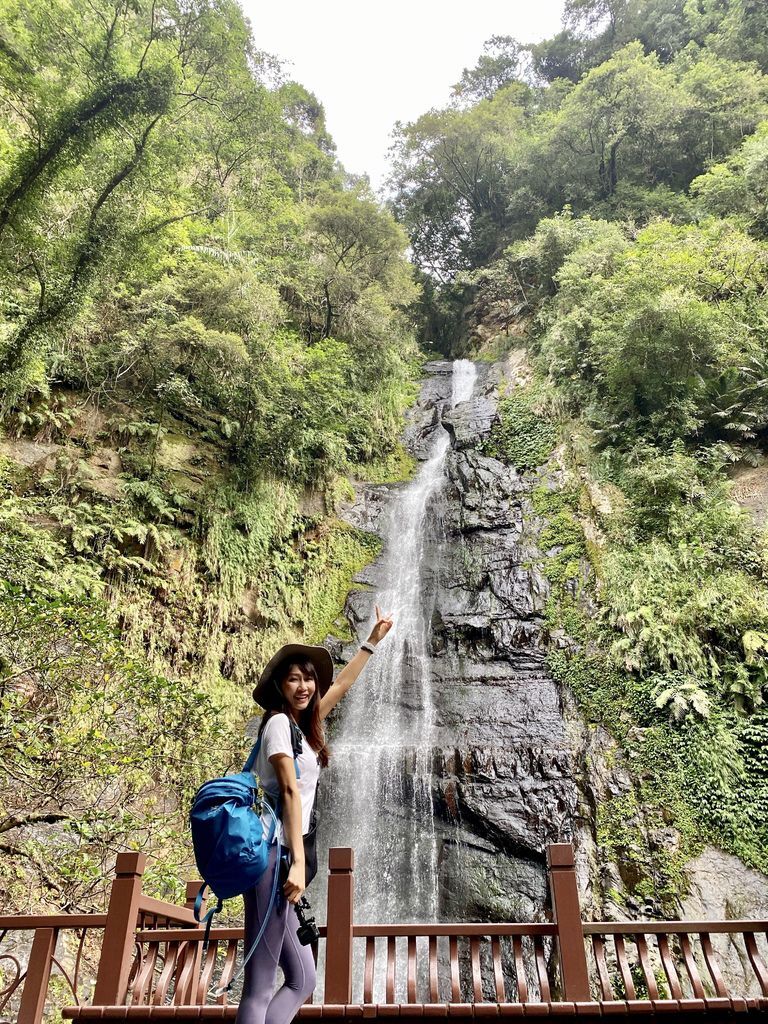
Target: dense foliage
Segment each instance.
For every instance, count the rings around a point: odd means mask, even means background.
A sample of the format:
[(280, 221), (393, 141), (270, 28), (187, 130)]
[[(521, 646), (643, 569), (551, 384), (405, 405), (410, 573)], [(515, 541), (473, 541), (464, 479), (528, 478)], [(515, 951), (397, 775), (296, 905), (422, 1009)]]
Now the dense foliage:
[[(415, 122), (398, 128), (392, 184), (397, 212), (408, 229), (418, 264), (448, 282), (460, 271), (480, 267), (512, 241), (532, 233), (540, 219), (570, 205), (575, 212), (645, 222), (659, 214), (684, 223), (695, 216), (685, 190), (713, 162), (727, 155), (756, 127), (766, 112), (768, 51), (763, 30), (762, 68), (748, 60), (746, 20), (737, 46), (702, 45), (696, 33), (681, 37), (673, 51), (653, 45), (658, 39), (613, 32), (599, 59), (597, 49), (582, 74), (556, 76), (546, 85), (536, 61), (528, 68), (519, 58), (520, 46), (509, 40), (506, 51), (498, 38), (491, 41), (496, 60), (485, 55), (456, 87), (458, 98), (477, 97), (475, 104), (459, 102), (442, 111), (430, 111)], [(674, 0), (604, 3), (591, 0), (569, 6), (601, 21), (611, 6), (618, 17), (640, 9), (658, 27), (660, 8), (667, 7), (671, 16), (696, 20), (694, 5), (686, 4), (684, 16)], [(736, 14), (736, 3), (717, 6), (723, 25), (716, 26), (716, 11), (712, 12), (713, 39)], [(508, 74), (499, 74), (499, 60)], [(592, 35), (581, 41), (594, 44)]]
[(768, 552), (763, 525), (735, 504), (730, 477), (754, 470), (759, 506), (768, 491), (764, 449), (768, 428), (768, 246), (766, 242), (768, 38), (759, 5), (745, 0), (681, 3), (676, 0), (568, 0), (563, 33), (531, 48), (498, 36), (455, 86), (454, 104), (400, 128), (393, 181), (396, 209), (409, 231), (417, 261), (438, 283), (427, 293), (423, 319), (433, 337), (453, 311), (454, 331), (444, 334), (453, 353), (490, 355), (524, 340), (533, 372), (505, 393), (486, 451), (540, 477), (533, 501), (552, 594), (546, 616), (553, 640), (549, 661), (558, 678), (571, 687), (588, 722), (614, 735), (632, 781), (619, 771), (612, 795), (598, 807), (597, 838), (601, 849), (620, 866), (624, 889), (608, 894), (619, 901), (671, 913), (685, 883), (684, 863), (709, 839), (768, 872), (764, 741), (768, 676)]
[(132, 844), (155, 854), (152, 878), (156, 891), (170, 893), (191, 867), (184, 821), (190, 791), (204, 778), (233, 766), (241, 756), (252, 678), (278, 643), (299, 635), (318, 641), (333, 629), (353, 572), (372, 557), (371, 541), (334, 519), (350, 473), (383, 479), (409, 471), (397, 439), (401, 411), (412, 395), (418, 360), (407, 308), (416, 295), (404, 231), (376, 201), (365, 182), (350, 179), (337, 162), (321, 103), (258, 47), (235, 0), (142, 3), (0, 0), (0, 398), (3, 498), (0, 610), (0, 705), (5, 769), (0, 794), (5, 905), (29, 909), (47, 901), (76, 909), (99, 905), (98, 881), (118, 849)]

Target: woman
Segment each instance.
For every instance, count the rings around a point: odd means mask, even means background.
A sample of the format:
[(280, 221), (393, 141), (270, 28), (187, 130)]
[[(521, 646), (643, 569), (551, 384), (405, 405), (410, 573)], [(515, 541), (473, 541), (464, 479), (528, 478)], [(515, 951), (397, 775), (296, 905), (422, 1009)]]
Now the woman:
[[(368, 639), (333, 681), (333, 663), (325, 647), (290, 644), (280, 649), (265, 668), (254, 691), (254, 698), (265, 710), (259, 733), (263, 741), (254, 768), (273, 807), (279, 807), (278, 841), (272, 850), (268, 867), (257, 884), (245, 893), (245, 949), (249, 949), (262, 925), (268, 908), (276, 860), (286, 849), (291, 859), (286, 879), (262, 937), (247, 966), (236, 1024), (288, 1024), (314, 989), (316, 978), (314, 960), (310, 946), (302, 946), (297, 939), (298, 920), (295, 907), (306, 887), (304, 835), (309, 831), (320, 767), (329, 763), (322, 722), (359, 676), (376, 647), (392, 627), (391, 615), (384, 615), (376, 605), (376, 622)], [(277, 964), (284, 973), (284, 983), (273, 996)], [(265, 835), (272, 817), (265, 811)], [(301, 742), (301, 751), (295, 749), (298, 738)]]

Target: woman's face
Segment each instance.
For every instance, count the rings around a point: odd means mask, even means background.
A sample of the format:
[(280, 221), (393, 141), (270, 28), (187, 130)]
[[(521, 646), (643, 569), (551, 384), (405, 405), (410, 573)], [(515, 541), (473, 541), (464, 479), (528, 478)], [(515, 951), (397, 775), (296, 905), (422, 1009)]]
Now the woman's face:
[(306, 710), (314, 694), (316, 686), (315, 681), (311, 675), (307, 674), (297, 665), (291, 665), (281, 687), (284, 696), (290, 707), (293, 717), (297, 719), (300, 714)]

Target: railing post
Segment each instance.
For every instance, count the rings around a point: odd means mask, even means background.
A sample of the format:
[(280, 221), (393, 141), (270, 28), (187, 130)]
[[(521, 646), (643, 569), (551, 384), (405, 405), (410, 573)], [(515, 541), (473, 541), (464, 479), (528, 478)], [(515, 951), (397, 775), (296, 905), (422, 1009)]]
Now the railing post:
[[(193, 879), (186, 882), (185, 899), (185, 908), (189, 910), (193, 910), (197, 895), (202, 884), (202, 880), (197, 880)], [(206, 896), (204, 894), (201, 907), (201, 917), (205, 911)]]
[(583, 1002), (590, 1000), (590, 987), (584, 943), (584, 937), (576, 875), (573, 845), (569, 843), (547, 845), (547, 864), (554, 919), (556, 923), (564, 1001), (571, 1002)]
[(56, 932), (53, 928), (37, 928), (35, 932), (32, 945), (17, 1018), (18, 1024), (39, 1024), (42, 1018), (46, 999), (52, 959), (55, 950)]
[(133, 958), (137, 920), (146, 855), (138, 852), (118, 854), (116, 865), (116, 877), (112, 884), (106, 924), (93, 999), (93, 1006), (122, 1005), (126, 999), (129, 975)]
[(327, 899), (327, 924), (324, 1003), (328, 1004), (345, 1005), (351, 1003), (352, 981), (353, 913), (353, 881), (354, 851), (350, 848), (330, 848), (329, 853), (329, 869)]

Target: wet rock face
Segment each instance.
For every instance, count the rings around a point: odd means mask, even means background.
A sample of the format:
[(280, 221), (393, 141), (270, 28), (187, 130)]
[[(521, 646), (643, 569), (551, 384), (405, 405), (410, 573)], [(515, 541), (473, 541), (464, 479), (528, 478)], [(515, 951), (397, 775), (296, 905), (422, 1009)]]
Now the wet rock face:
[(407, 413), (404, 442), (415, 457), (423, 460), (428, 458), (435, 428), (440, 421), (441, 408), (451, 395), (453, 376), (453, 363), (449, 361), (435, 361), (425, 365), (425, 370), (428, 375), (423, 383), (419, 400)]
[[(631, 767), (605, 731), (584, 725), (570, 695), (562, 692), (546, 670), (545, 641), (566, 643), (566, 638), (544, 636), (544, 613), (549, 591), (538, 540), (541, 525), (531, 504), (531, 489), (543, 482), (482, 453), (495, 417), (500, 369), (480, 365), (472, 399), (447, 410), (452, 388), (451, 363), (434, 363), (409, 423), (408, 442), (416, 457), (427, 460), (441, 421), (452, 441), (444, 462), (445, 484), (433, 504), (421, 575), (424, 607), (428, 609), (429, 647), (434, 724), (431, 736), (432, 795), (438, 856), (439, 916), (447, 920), (532, 920), (541, 916), (548, 903), (544, 857), (546, 843), (573, 840), (584, 917), (609, 920), (656, 914), (656, 908), (633, 903), (627, 862), (609, 860), (597, 843), (594, 827), (600, 803), (634, 792)], [(733, 857), (709, 848), (690, 865), (691, 893), (681, 906), (682, 918), (765, 918), (768, 911), (768, 880)], [(345, 517), (352, 524), (381, 534), (388, 505), (400, 485), (361, 486)], [(359, 574), (356, 581), (365, 587), (350, 593), (345, 611), (354, 631), (367, 624), (381, 579), (383, 556)], [(754, 979), (742, 948), (713, 935), (727, 985), (744, 992)], [(400, 706), (423, 714), (422, 696), (405, 675), (397, 700)], [(355, 644), (333, 653), (344, 662), (354, 653)], [(404, 789), (414, 765), (403, 765)], [(381, 808), (396, 819), (401, 808)]]
[(386, 511), (388, 497), (392, 488), (390, 485), (379, 485), (357, 484), (355, 488), (355, 500), (344, 509), (344, 520), (356, 528), (377, 534), (380, 532), (382, 518)]
[[(707, 847), (688, 867), (690, 890), (682, 906), (681, 918), (693, 920), (720, 919), (745, 920), (765, 920), (768, 915), (768, 879), (762, 873), (747, 867), (736, 857), (712, 847)], [(761, 996), (760, 987), (749, 962), (742, 938), (733, 939), (725, 935), (712, 934), (711, 938), (727, 988), (748, 997)]]
[[(546, 843), (572, 839), (579, 800), (571, 748), (558, 689), (545, 669), (542, 630), (548, 583), (540, 571), (541, 557), (531, 530), (530, 482), (514, 469), (480, 452), (495, 417), (497, 379), (490, 373), (477, 384), (472, 401), (458, 405), (443, 421), (453, 438), (446, 465), (448, 482), (445, 494), (444, 541), (435, 544), (437, 586), (432, 624), (434, 689), (442, 756), (436, 774), (441, 814), (458, 820), (468, 840), (463, 848), (463, 872), (485, 885), (487, 905), (482, 909), (482, 889), (464, 896), (482, 917), (498, 911), (500, 892), (505, 893), (510, 913), (539, 916), (547, 900), (543, 860)], [(443, 869), (447, 900), (456, 887), (449, 856)]]
[(498, 389), (502, 379), (501, 369), (497, 364), (489, 365), (478, 365), (478, 376), (471, 401), (459, 405), (455, 408), (444, 413), (442, 419), (443, 426), (447, 429), (452, 439), (452, 447), (458, 451), (476, 448), (479, 441), (485, 438), (490, 431), (496, 416), (498, 401)]
[[(545, 669), (542, 629), (549, 584), (542, 574), (529, 495), (534, 482), (480, 450), (495, 418), (500, 371), (494, 366), (479, 366), (472, 399), (442, 413), (442, 422), (452, 438), (446, 461), (446, 482), (433, 510), (435, 527), (425, 550), (424, 599), (431, 607), (430, 648), (434, 708), (433, 798), (439, 833), (440, 915), (446, 919), (531, 919), (541, 916), (547, 901), (544, 850), (547, 842), (571, 840), (580, 802), (574, 757), (558, 688)], [(441, 409), (451, 394), (451, 363), (434, 363), (408, 427), (408, 443), (418, 459), (428, 457)], [(382, 488), (367, 488), (350, 508), (347, 519), (364, 528), (378, 527), (388, 497)], [(376, 590), (352, 591), (345, 609), (353, 628), (367, 620)], [(377, 587), (376, 562), (357, 577), (359, 582)], [(404, 684), (400, 699), (408, 707), (420, 700)]]

